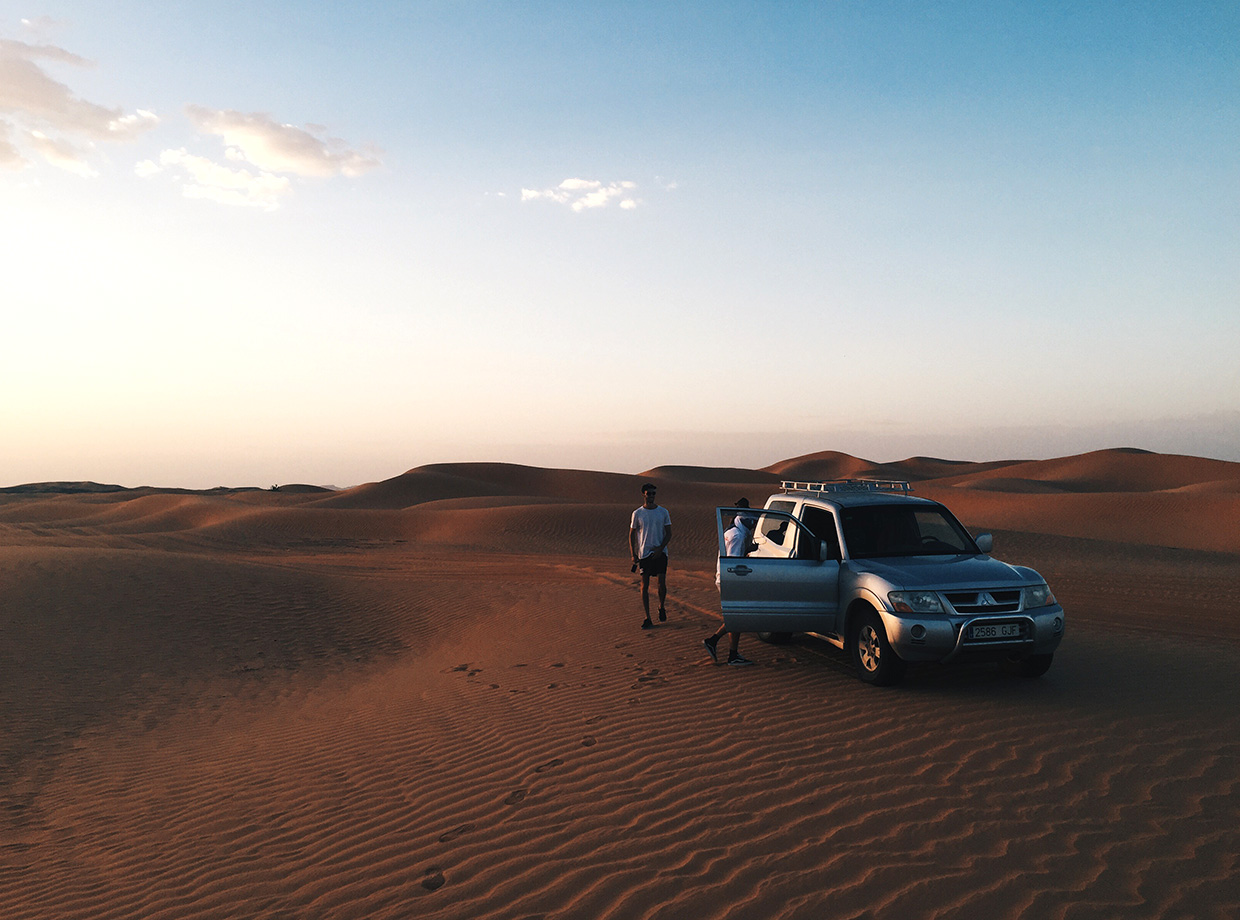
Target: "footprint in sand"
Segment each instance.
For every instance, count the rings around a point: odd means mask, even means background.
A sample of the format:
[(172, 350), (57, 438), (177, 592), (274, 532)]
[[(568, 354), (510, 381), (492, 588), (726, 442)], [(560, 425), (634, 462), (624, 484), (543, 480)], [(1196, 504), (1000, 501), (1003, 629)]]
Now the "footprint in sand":
[(452, 830), (441, 834), (438, 839), (440, 843), (447, 843), (471, 831), (475, 828), (475, 824), (471, 823), (466, 823)]
[(429, 891), (435, 891), (444, 885), (446, 880), (441, 870), (437, 867), (430, 867), (425, 870), (425, 875), (421, 883), (423, 887)]
[(592, 747), (597, 743), (595, 738), (592, 736), (585, 736), (582, 740), (582, 746), (588, 747)]
[(527, 797), (527, 792), (523, 789), (517, 789), (510, 793), (504, 800), (504, 805), (516, 805), (522, 802)]
[(555, 758), (535, 768), (535, 773), (541, 773), (558, 766), (562, 764), (563, 760), (559, 758)]

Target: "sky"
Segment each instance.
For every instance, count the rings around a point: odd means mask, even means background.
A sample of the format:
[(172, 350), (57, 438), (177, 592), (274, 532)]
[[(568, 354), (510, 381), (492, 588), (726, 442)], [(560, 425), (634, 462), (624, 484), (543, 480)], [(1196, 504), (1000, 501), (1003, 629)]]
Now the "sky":
[(343, 486), (386, 478), (425, 463), (483, 460), (633, 473), (664, 464), (758, 467), (817, 450), (839, 450), (872, 460), (1044, 458), (1119, 446), (1240, 460), (1240, 6), (1230, 2), (688, 3), (390, 2), (0, 2), (0, 485), (62, 480), (200, 488), (303, 482)]

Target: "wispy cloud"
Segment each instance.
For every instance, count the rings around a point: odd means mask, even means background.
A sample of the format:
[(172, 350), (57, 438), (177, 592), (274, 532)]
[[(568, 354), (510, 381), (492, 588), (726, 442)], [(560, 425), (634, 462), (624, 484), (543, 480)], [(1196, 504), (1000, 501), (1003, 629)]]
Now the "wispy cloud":
[(576, 212), (606, 207), (614, 203), (624, 210), (634, 210), (641, 202), (635, 197), (636, 183), (629, 181), (605, 182), (571, 177), (553, 188), (540, 190), (522, 188), (521, 201), (544, 200), (567, 206)]
[(136, 174), (146, 179), (168, 170), (180, 180), (184, 196), (229, 205), (275, 210), (293, 188), (291, 177), (329, 178), (336, 176), (355, 177), (381, 165), (376, 151), (354, 149), (319, 126), (299, 127), (279, 122), (267, 114), (217, 110), (189, 104), (185, 114), (199, 132), (219, 137), (225, 146), (222, 163), (205, 156), (190, 153), (186, 148), (164, 150), (157, 161), (147, 160), (137, 164)]
[(50, 137), (39, 131), (35, 130), (29, 132), (27, 140), (30, 146), (44, 158), (49, 164), (85, 178), (94, 178), (99, 174), (90, 163), (87, 152), (65, 139)]
[(10, 166), (28, 164), (23, 149), (32, 151), (53, 165), (83, 176), (98, 175), (88, 160), (96, 142), (133, 140), (159, 122), (155, 113), (140, 109), (131, 113), (82, 99), (66, 85), (52, 78), (43, 67), (45, 61), (85, 68), (93, 67), (92, 62), (57, 46), (44, 44), (34, 45), (19, 41), (0, 39), (0, 162)]
[(176, 170), (183, 178), (181, 184), (184, 197), (212, 201), (222, 204), (276, 210), (281, 198), (292, 190), (289, 178), (265, 172), (253, 173), (246, 169), (235, 169), (216, 163), (208, 158), (191, 154), (183, 148), (178, 150), (164, 150), (158, 161), (146, 160), (137, 164), (135, 171), (139, 177), (148, 178), (169, 169)]
[[(145, 179), (164, 173), (179, 183), (184, 196), (224, 204), (274, 210), (293, 189), (292, 178), (357, 177), (381, 165), (377, 150), (354, 147), (316, 124), (303, 127), (282, 123), (269, 115), (188, 105), (184, 112), (196, 132), (218, 138), (224, 147), (214, 158), (183, 147), (166, 149), (156, 158), (138, 162), (134, 173)], [(49, 65), (89, 69), (94, 63), (57, 45), (0, 39), (0, 169), (22, 169), (40, 161), (86, 178), (98, 177), (95, 154), (100, 143), (134, 141), (160, 122), (158, 116), (145, 109), (128, 111), (87, 100), (48, 74)], [(42, 33), (52, 30), (58, 22), (42, 18), (22, 21), (29, 32)]]
[(261, 169), (310, 177), (358, 176), (378, 166), (379, 162), (376, 153), (353, 149), (342, 139), (325, 136), (327, 130), (319, 126), (300, 127), (281, 123), (264, 113), (246, 113), (230, 110), (214, 110), (191, 104), (186, 109), (188, 117), (200, 132), (219, 136), (228, 147), (229, 159), (242, 159)]

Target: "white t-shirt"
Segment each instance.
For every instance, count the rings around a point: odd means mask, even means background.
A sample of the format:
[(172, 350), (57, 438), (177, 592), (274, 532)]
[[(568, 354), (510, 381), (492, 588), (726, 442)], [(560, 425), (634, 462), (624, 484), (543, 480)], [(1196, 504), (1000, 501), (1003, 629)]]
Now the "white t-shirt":
[(734, 519), (734, 526), (725, 532), (725, 546), (728, 557), (742, 557), (746, 555), (747, 544), (752, 540), (752, 529), (757, 520), (747, 515), (738, 514)]
[(645, 558), (655, 551), (663, 542), (666, 528), (671, 526), (670, 513), (661, 505), (649, 510), (644, 505), (639, 507), (632, 513), (631, 528), (637, 530), (637, 551), (639, 558)]

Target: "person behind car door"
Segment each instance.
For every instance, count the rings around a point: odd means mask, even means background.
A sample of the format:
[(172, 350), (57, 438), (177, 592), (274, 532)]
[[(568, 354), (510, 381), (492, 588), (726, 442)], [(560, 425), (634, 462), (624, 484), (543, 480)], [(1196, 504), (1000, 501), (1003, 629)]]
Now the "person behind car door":
[[(754, 548), (753, 533), (757, 522), (755, 516), (740, 511), (734, 518), (733, 526), (724, 533), (726, 555), (730, 558), (744, 557)], [(750, 665), (754, 663), (739, 654), (739, 632), (730, 632), (730, 648), (727, 664), (737, 666)], [(721, 625), (715, 634), (702, 641), (711, 658), (717, 663), (717, 644), (721, 637), (728, 632), (726, 626)], [(747, 498), (742, 497), (736, 501), (736, 507), (749, 508), (750, 504)]]

